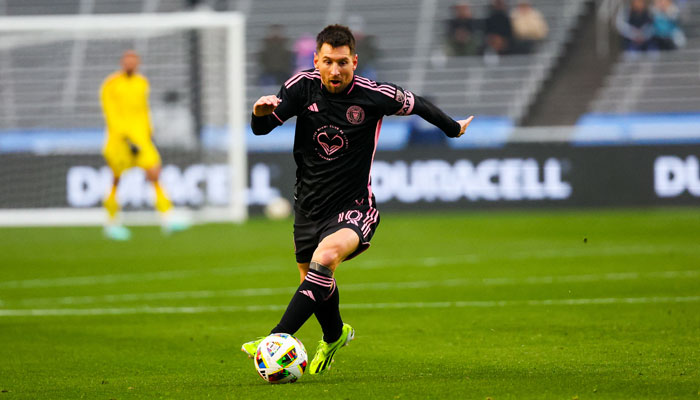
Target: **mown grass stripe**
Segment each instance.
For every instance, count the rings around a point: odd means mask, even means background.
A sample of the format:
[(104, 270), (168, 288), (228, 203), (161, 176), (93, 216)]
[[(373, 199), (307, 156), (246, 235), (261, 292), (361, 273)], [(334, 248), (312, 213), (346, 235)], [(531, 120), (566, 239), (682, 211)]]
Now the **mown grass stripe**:
[[(476, 263), (494, 260), (548, 259), (580, 257), (584, 256), (593, 257), (619, 256), (653, 254), (668, 252), (695, 253), (699, 251), (688, 247), (676, 246), (620, 246), (598, 247), (590, 246), (585, 249), (575, 248), (540, 251), (522, 251), (509, 253), (486, 255), (468, 254), (437, 257), (421, 257), (378, 259), (368, 258), (352, 262), (352, 269), (385, 269), (410, 266), (431, 267), (455, 263)], [(184, 279), (206, 275), (221, 276), (248, 274), (266, 273), (293, 268), (289, 263), (267, 263), (260, 265), (248, 266), (221, 267), (196, 270), (174, 270), (155, 272), (50, 278), (27, 279), (6, 281), (0, 281), (0, 288), (13, 289), (86, 286), (133, 282), (162, 281)]]
[[(470, 307), (483, 308), (490, 308), (520, 306), (569, 306), (592, 305), (625, 304), (682, 303), (691, 303), (700, 302), (700, 296), (681, 296), (675, 297), (597, 298), (562, 299), (508, 300), (484, 301), (456, 301), (432, 302), (365, 303), (344, 304), (340, 308), (357, 310), (378, 309), (412, 309), (435, 308), (466, 308)], [(245, 312), (280, 311), (285, 309), (287, 305), (269, 305), (265, 306), (207, 306), (185, 307), (154, 307), (146, 306), (115, 308), (67, 309), (12, 309), (0, 310), (0, 317), (29, 317), (52, 316), (94, 316), (144, 314), (194, 314), (228, 312)]]
[[(397, 282), (379, 282), (348, 284), (342, 284), (342, 291), (356, 291), (418, 289), (438, 287), (464, 287), (521, 285), (525, 284), (538, 285), (565, 283), (591, 283), (607, 281), (625, 281), (641, 279), (659, 279), (696, 278), (700, 277), (700, 270), (637, 272), (549, 276), (534, 276), (519, 278), (492, 278), (470, 279), (429, 280)], [(6, 303), (26, 306), (108, 304), (141, 301), (199, 299), (249, 297), (280, 295), (286, 295), (292, 293), (297, 287), (290, 286), (277, 288), (260, 288), (221, 290), (204, 290), (161, 292), (115, 294), (91, 296), (73, 296), (30, 298), (23, 298), (15, 302), (5, 299)]]

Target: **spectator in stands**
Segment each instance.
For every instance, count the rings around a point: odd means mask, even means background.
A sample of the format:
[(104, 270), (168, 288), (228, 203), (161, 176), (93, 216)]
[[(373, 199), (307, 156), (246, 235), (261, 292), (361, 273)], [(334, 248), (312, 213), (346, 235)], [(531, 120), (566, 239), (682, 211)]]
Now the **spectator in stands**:
[(279, 85), (287, 79), (291, 75), (292, 69), (292, 58), (293, 56), (288, 44), (289, 41), (284, 32), (284, 26), (277, 24), (273, 24), (268, 27), (268, 34), (264, 37), (258, 58), (260, 69), (259, 83), (262, 85)]
[(652, 9), (653, 31), (653, 43), (654, 47), (660, 50), (673, 50), (683, 47), (687, 41), (679, 23), (680, 15), (679, 8), (673, 2), (673, 0), (655, 0)]
[(621, 7), (616, 18), (616, 27), (622, 39), (623, 50), (630, 52), (646, 51), (650, 48), (653, 31), (652, 17), (649, 9), (646, 0), (631, 0), (628, 6)]
[(497, 64), (499, 55), (508, 54), (513, 40), (513, 34), (512, 27), (505, 0), (492, 0), (489, 9), (489, 13), (486, 19), (484, 28), (485, 38), (484, 58), (487, 64)]
[(452, 18), (447, 21), (446, 50), (448, 55), (455, 56), (465, 56), (477, 54), (478, 49), (478, 41), (476, 35), (476, 28), (469, 3), (465, 2), (459, 2), (452, 6), (452, 10), (453, 14)]
[(308, 33), (305, 33), (300, 36), (295, 43), (294, 48), (296, 57), (295, 60), (295, 72), (297, 72), (314, 67), (314, 54), (316, 50), (316, 42), (315, 37)]
[(510, 16), (514, 37), (514, 41), (512, 47), (512, 52), (518, 54), (527, 54), (532, 52), (537, 43), (538, 43), (547, 37), (549, 28), (547, 23), (541, 12), (532, 6), (530, 0), (519, 0), (516, 7), (511, 11)]
[(356, 39), (356, 53), (361, 61), (358, 63), (357, 74), (372, 80), (377, 80), (377, 57), (378, 53), (376, 43), (376, 39), (374, 35), (369, 35), (365, 33), (365, 23), (363, 17), (354, 13), (348, 19), (348, 25)]

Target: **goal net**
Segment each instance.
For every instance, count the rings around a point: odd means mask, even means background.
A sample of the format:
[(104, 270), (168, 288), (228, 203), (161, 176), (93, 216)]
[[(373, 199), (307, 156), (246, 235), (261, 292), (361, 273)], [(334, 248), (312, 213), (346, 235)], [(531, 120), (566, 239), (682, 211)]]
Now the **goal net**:
[[(102, 224), (106, 217), (100, 205), (112, 182), (112, 174), (101, 155), (105, 126), (99, 98), (100, 87), (106, 77), (117, 70), (123, 51), (134, 49), (141, 57), (140, 71), (150, 82), (149, 100), (154, 140), (163, 160), (161, 181), (179, 212), (187, 212), (195, 222), (224, 221), (244, 221), (247, 216), (246, 197), (245, 104), (245, 62), (244, 19), (241, 14), (200, 11), (191, 13), (22, 17), (0, 17), (0, 225), (69, 224)], [(117, 194), (126, 223), (156, 223), (158, 218), (153, 210), (154, 194), (141, 169), (134, 168), (123, 174)]]

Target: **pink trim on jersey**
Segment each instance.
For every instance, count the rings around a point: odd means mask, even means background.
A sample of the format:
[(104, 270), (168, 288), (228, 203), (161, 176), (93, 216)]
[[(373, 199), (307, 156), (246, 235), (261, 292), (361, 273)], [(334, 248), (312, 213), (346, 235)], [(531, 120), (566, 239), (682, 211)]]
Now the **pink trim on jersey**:
[(357, 80), (356, 84), (361, 87), (371, 90), (379, 92), (391, 98), (394, 98), (395, 94), (395, 90), (393, 91), (390, 89), (394, 89), (389, 86), (383, 85), (380, 86), (367, 84), (363, 82)]
[(377, 82), (360, 76), (356, 76), (356, 82), (366, 88), (380, 91), (385, 94), (391, 97), (394, 97), (396, 93), (396, 87), (386, 84), (382, 84), (378, 85)]
[(277, 117), (278, 122), (279, 120), (282, 125), (284, 122), (283, 120), (278, 117), (274, 111), (273, 110), (272, 114), (276, 119)]
[(318, 70), (317, 70), (313, 72), (301, 72), (293, 76), (285, 82), (285, 88), (289, 88), (299, 81), (304, 78), (312, 80), (316, 78), (320, 78), (320, 74)]
[(394, 98), (395, 92), (393, 92), (389, 89), (382, 87), (371, 86), (361, 82), (357, 82), (357, 86), (362, 86), (362, 87), (370, 90), (374, 90), (376, 92), (380, 92), (392, 98)]
[(371, 177), (371, 173), (372, 167), (376, 152), (379, 137), (382, 123), (382, 117), (377, 122), (375, 133), (374, 149), (373, 150), (370, 168), (370, 171), (368, 179), (368, 187), (367, 185), (368, 193), (368, 204), (371, 208), (373, 206), (372, 199)]
[(394, 98), (394, 94), (393, 94), (388, 90), (384, 88), (379, 88), (370, 86), (363, 83), (357, 82), (357, 86), (358, 86), (381, 93), (391, 98)]
[(387, 84), (382, 84), (378, 85), (377, 82), (364, 77), (358, 76), (357, 77), (357, 81), (371, 86), (374, 87), (382, 88), (386, 88), (394, 92), (396, 91), (395, 87), (392, 86)]
[(355, 80), (354, 78), (351, 86), (347, 93), (348, 94), (352, 91), (355, 85)]

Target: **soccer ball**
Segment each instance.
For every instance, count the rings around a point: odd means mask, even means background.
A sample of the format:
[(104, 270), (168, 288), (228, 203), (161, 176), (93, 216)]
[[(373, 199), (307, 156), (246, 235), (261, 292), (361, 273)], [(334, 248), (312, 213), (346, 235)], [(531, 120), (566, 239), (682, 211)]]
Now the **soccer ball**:
[(307, 366), (308, 357), (305, 349), (302, 343), (292, 335), (281, 333), (276, 333), (268, 336), (259, 344), (254, 359), (254, 364), (257, 371), (262, 378), (272, 384), (289, 383), (294, 382), (302, 376)]
[(264, 213), (266, 217), (272, 220), (278, 220), (287, 218), (291, 214), (292, 208), (290, 202), (286, 199), (281, 197), (277, 197), (266, 204), (264, 208)]

